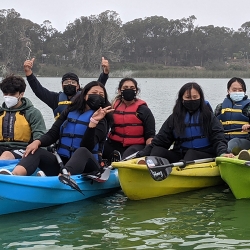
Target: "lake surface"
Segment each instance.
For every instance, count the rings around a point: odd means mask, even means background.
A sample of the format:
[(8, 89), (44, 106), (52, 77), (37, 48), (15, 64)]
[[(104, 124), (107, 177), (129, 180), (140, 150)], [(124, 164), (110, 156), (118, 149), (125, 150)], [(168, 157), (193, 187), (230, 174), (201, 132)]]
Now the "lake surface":
[[(66, 205), (7, 215), (0, 216), (0, 249), (140, 249), (246, 249), (250, 249), (250, 219), (249, 214), (250, 200), (236, 200), (231, 193), (226, 190), (227, 186), (219, 186), (191, 192), (139, 201), (131, 201), (126, 198), (121, 190), (117, 192)], [(225, 98), (228, 79), (145, 79), (137, 79), (141, 90), (141, 98), (145, 100), (155, 116), (158, 130), (171, 112), (179, 90), (182, 85), (190, 81), (195, 81), (201, 85), (205, 93), (205, 97), (209, 101), (213, 108)], [(54, 123), (52, 112), (47, 106), (37, 99), (27, 85), (26, 95), (43, 114), (48, 128)], [(61, 88), (60, 78), (39, 78), (42, 84), (52, 90), (57, 91)], [(114, 98), (119, 79), (108, 79), (107, 88), (110, 98)], [(94, 79), (80, 79), (82, 86)], [(246, 79), (247, 88), (249, 88), (250, 80)]]

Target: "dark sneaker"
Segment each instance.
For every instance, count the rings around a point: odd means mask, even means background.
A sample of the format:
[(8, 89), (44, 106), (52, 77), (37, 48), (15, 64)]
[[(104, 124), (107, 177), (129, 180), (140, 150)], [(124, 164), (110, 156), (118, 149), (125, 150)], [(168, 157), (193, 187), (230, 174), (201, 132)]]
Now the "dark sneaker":
[(42, 171), (41, 170), (37, 172), (36, 176), (43, 177), (45, 177), (47, 175)]
[(238, 159), (248, 161), (250, 161), (250, 155), (248, 151), (249, 150), (241, 150), (239, 154), (238, 155)]
[(6, 169), (0, 169), (0, 174), (7, 175), (13, 175), (12, 172)]
[(111, 157), (111, 162), (117, 162), (121, 161), (121, 155), (119, 151), (118, 150), (114, 150)]

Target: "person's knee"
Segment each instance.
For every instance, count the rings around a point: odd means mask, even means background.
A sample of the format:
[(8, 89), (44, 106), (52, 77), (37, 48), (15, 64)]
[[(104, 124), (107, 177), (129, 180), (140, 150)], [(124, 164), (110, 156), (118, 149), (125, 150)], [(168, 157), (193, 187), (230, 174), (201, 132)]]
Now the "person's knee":
[(26, 176), (27, 175), (27, 171), (23, 166), (19, 165), (17, 165), (12, 172), (14, 176), (15, 175)]
[(5, 151), (1, 154), (0, 159), (2, 160), (6, 160), (15, 159), (15, 156), (9, 151)]

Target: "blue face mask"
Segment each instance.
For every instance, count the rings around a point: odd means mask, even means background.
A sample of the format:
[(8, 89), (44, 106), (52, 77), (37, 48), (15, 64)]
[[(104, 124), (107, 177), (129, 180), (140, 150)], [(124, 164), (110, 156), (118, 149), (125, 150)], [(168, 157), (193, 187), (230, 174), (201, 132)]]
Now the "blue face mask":
[(231, 92), (230, 95), (231, 100), (235, 102), (236, 102), (240, 101), (244, 98), (245, 94), (244, 92)]

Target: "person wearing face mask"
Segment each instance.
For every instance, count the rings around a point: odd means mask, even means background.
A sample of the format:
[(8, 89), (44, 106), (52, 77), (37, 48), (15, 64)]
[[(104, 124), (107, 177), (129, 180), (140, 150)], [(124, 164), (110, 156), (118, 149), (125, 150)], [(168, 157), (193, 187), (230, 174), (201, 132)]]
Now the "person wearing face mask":
[[(173, 112), (167, 119), (162, 126), (157, 135), (153, 138), (152, 142), (136, 155), (139, 157), (149, 155), (163, 157), (167, 159), (171, 163), (177, 162), (181, 160), (188, 161), (219, 156), (233, 157), (233, 155), (227, 153), (227, 143), (222, 125), (212, 112), (204, 99), (204, 95), (200, 86), (194, 82), (189, 82), (182, 86), (178, 94), (178, 98), (174, 107)], [(172, 149), (169, 148), (173, 145)]]
[[(228, 95), (221, 104), (218, 104), (214, 112), (214, 113), (221, 122), (223, 126), (225, 131), (230, 130), (236, 129), (235, 130), (242, 128), (244, 125), (248, 125), (250, 120), (250, 100), (246, 94), (246, 85), (243, 79), (234, 77), (228, 81), (227, 87)], [(240, 150), (246, 147), (249, 144), (248, 137), (249, 139), (248, 132), (244, 130), (240, 131), (226, 132), (226, 138), (228, 141), (228, 152), (233, 152), (236, 156), (240, 151)]]
[(107, 118), (113, 110), (109, 104), (105, 87), (101, 83), (94, 81), (89, 83), (83, 88), (81, 92), (67, 108), (62, 113), (52, 126), (50, 130), (38, 139), (34, 141), (27, 147), (23, 157), (12, 173), (7, 170), (0, 170), (0, 174), (27, 175), (32, 175), (38, 167), (44, 172), (38, 172), (42, 176), (46, 175), (53, 176), (60, 174), (60, 167), (53, 153), (41, 148), (42, 147), (46, 147), (58, 141), (57, 147), (56, 149), (62, 160), (68, 172), (73, 175), (76, 174), (93, 174), (100, 175), (103, 169), (98, 161), (98, 157), (97, 152), (99, 148), (99, 143), (105, 140), (108, 131)]
[(132, 78), (123, 78), (120, 82), (118, 88), (118, 94), (113, 103), (112, 106), (115, 110), (113, 114), (114, 123), (111, 126), (111, 130), (106, 141), (104, 145), (103, 158), (106, 159), (110, 162), (114, 150), (120, 151), (122, 158), (125, 158), (130, 155), (144, 148), (144, 146), (151, 143), (151, 141), (155, 134), (155, 120), (153, 115), (151, 111), (148, 107), (145, 101), (141, 100), (137, 96), (139, 92), (138, 84), (136, 80)]
[(0, 84), (0, 88), (3, 93), (4, 102), (0, 108), (0, 126), (1, 130), (0, 137), (0, 159), (17, 159), (22, 158), (23, 154), (27, 145), (34, 140), (38, 139), (42, 135), (45, 133), (46, 129), (44, 120), (40, 111), (36, 109), (28, 98), (23, 97), (26, 87), (25, 80), (21, 77), (13, 75), (11, 75), (4, 78)]
[[(69, 72), (63, 75), (62, 80), (62, 86), (63, 92), (56, 92), (50, 91), (41, 85), (33, 73), (32, 69), (35, 59), (33, 58), (30, 60), (26, 60), (24, 63), (24, 71), (26, 75), (29, 84), (32, 90), (38, 98), (49, 106), (53, 111), (55, 119), (57, 119), (61, 113), (72, 101), (80, 92), (81, 90), (78, 76), (74, 73)], [(103, 57), (101, 63), (103, 68), (103, 72), (99, 75), (98, 81), (105, 85), (108, 79), (109, 69), (109, 64), (108, 60)]]

